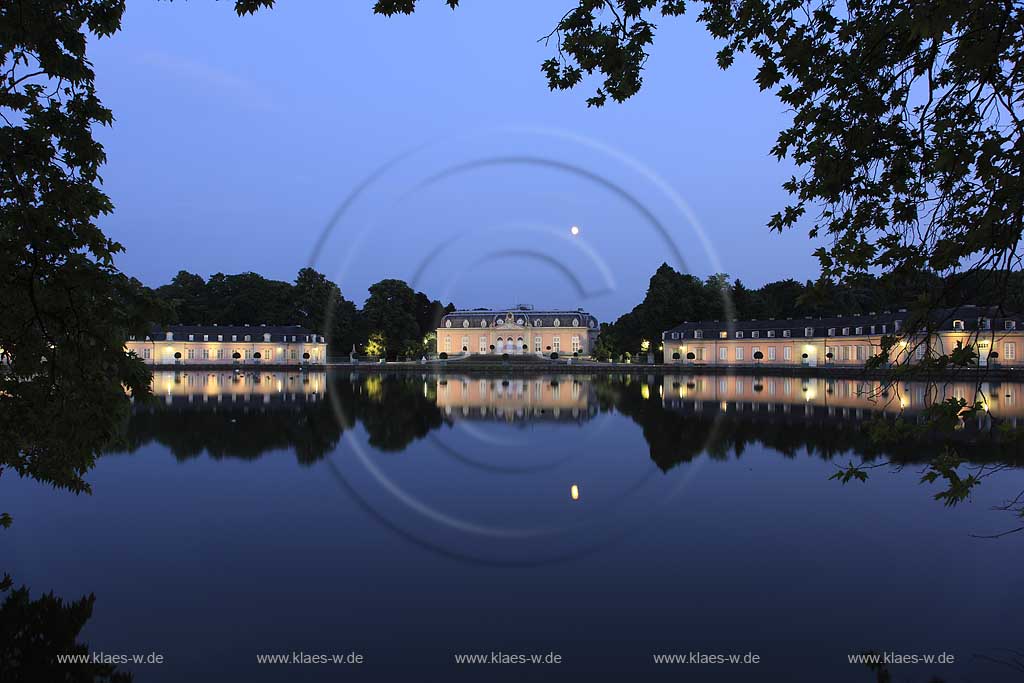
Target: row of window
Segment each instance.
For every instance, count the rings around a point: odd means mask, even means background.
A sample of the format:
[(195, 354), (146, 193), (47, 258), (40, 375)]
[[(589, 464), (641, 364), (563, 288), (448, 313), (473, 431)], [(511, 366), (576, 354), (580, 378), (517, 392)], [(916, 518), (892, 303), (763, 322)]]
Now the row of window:
[[(577, 327), (581, 324), (579, 318), (573, 318), (571, 323), (573, 327)], [(554, 327), (561, 327), (561, 322), (559, 318), (554, 318), (552, 325)], [(541, 319), (535, 319), (532, 324), (536, 327), (541, 327), (543, 323)], [(479, 323), (479, 327), (486, 328), (488, 324), (486, 319), (481, 319)], [(471, 324), (468, 319), (464, 319), (461, 325), (465, 328), (469, 328)], [(445, 328), (452, 328), (452, 321), (449, 319), (445, 321)], [(525, 325), (524, 319), (520, 318), (515, 321), (517, 325)], [(498, 319), (494, 324), (500, 326), (504, 325), (504, 319)]]
[[(826, 336), (832, 337), (837, 336), (837, 330), (842, 336), (872, 334), (889, 334), (889, 325), (884, 323), (879, 325), (859, 326), (837, 328), (833, 327), (828, 328)], [(755, 339), (760, 338), (762, 332), (766, 332), (766, 338), (775, 338), (777, 330), (751, 330), (749, 338)], [(979, 322), (979, 329), (984, 330), (991, 330), (991, 320), (982, 318)], [(965, 330), (965, 320), (953, 320), (953, 330), (961, 331)], [(1016, 330), (1016, 322), (1012, 320), (1004, 320), (1004, 331), (1011, 331)], [(804, 337), (815, 337), (813, 327), (804, 327)], [(703, 339), (703, 330), (693, 330), (693, 339)], [(734, 338), (741, 339), (745, 337), (746, 332), (738, 329), (734, 334)], [(901, 328), (902, 321), (898, 320), (894, 322), (893, 332), (898, 333)], [(685, 333), (671, 332), (671, 339), (685, 338)], [(723, 330), (719, 332), (719, 339), (728, 339), (729, 335), (728, 330)], [(789, 338), (792, 330), (784, 329), (782, 333), (782, 338)]]
[[(197, 341), (196, 337), (201, 336), (203, 342), (214, 341), (210, 339), (211, 335), (207, 334), (198, 335), (192, 334), (188, 334), (188, 341), (192, 342)], [(307, 343), (317, 343), (317, 335), (301, 335), (304, 338), (300, 341)], [(243, 336), (242, 341), (247, 342), (252, 341), (252, 335), (247, 334)], [(263, 334), (263, 341), (268, 342), (272, 341), (269, 333)], [(221, 342), (225, 341), (223, 334), (217, 334), (215, 341)], [(173, 341), (173, 333), (167, 332), (166, 337), (166, 341)], [(300, 335), (292, 335), (290, 337), (290, 342), (297, 342)], [(237, 334), (232, 334), (230, 341), (235, 342), (239, 341)], [(136, 341), (136, 335), (129, 335), (129, 341)], [(285, 338), (281, 341), (288, 342), (288, 335), (281, 335)], [(320, 337), (319, 342), (324, 344), (324, 338)], [(148, 335), (145, 340), (150, 341)]]
[[(866, 362), (872, 354), (878, 353), (878, 348), (867, 345), (855, 346), (825, 346), (825, 360)], [(1003, 342), (1003, 359), (1008, 360), (1016, 360), (1016, 342)], [(702, 361), (707, 360), (707, 347), (698, 347), (690, 350), (695, 357), (691, 360)], [(921, 360), (925, 357), (926, 349), (924, 345), (920, 344), (914, 349), (913, 353), (916, 360)], [(765, 359), (769, 361), (777, 360), (776, 347), (770, 346), (765, 349)], [(745, 348), (737, 345), (734, 349), (734, 360), (739, 361), (745, 360)], [(727, 361), (729, 357), (728, 347), (719, 347), (718, 352), (720, 361)], [(783, 360), (792, 361), (792, 346), (783, 346)], [(750, 360), (759, 360), (755, 355), (761, 351), (761, 347), (752, 347)]]
[[(198, 349), (190, 348), (186, 350), (186, 360), (193, 360), (199, 359), (204, 360), (216, 359), (224, 361), (227, 357), (234, 358), (234, 354), (238, 353), (240, 358), (247, 360), (253, 359), (274, 360), (274, 350), (270, 348), (264, 349), (262, 353), (245, 349), (241, 350), (233, 349), (229, 357), (224, 349), (216, 349), (212, 355), (209, 348)], [(292, 349), (286, 354), (279, 354), (281, 359), (288, 358), (292, 360), (298, 360), (298, 349)], [(143, 360), (148, 360), (152, 358), (152, 350), (149, 346), (141, 349)], [(318, 359), (315, 351), (312, 355), (314, 361)]]
[[(510, 337), (506, 340), (499, 336), (495, 341), (495, 351), (500, 353), (522, 351), (525, 344), (523, 337), (518, 337), (515, 341)], [(583, 352), (583, 347), (580, 336), (574, 334), (571, 338), (571, 352)], [(479, 336), (478, 353), (486, 353), (490, 351), (488, 336)], [(551, 351), (561, 352), (561, 337), (556, 335), (552, 339)], [(541, 352), (547, 349), (542, 349), (542, 336), (534, 336), (534, 352)], [(452, 338), (446, 335), (444, 339), (444, 350), (447, 354), (452, 352)], [(462, 336), (461, 351), (468, 351), (470, 347), (470, 336)]]
[[(979, 330), (991, 330), (991, 320), (987, 318), (981, 318), (979, 321)], [(1004, 320), (1004, 331), (1012, 331), (1016, 329), (1016, 321), (1010, 320)], [(965, 330), (965, 320), (953, 320), (953, 329), (956, 330), (961, 331)]]
[[(888, 324), (848, 327), (841, 328), (841, 334), (847, 336), (851, 334), (862, 335), (868, 330), (867, 334), (889, 334)], [(777, 330), (751, 330), (749, 338), (754, 339), (761, 338), (761, 333), (765, 332), (767, 338), (776, 338)], [(815, 337), (813, 327), (804, 327), (804, 337)], [(703, 339), (703, 330), (693, 330), (693, 339)], [(738, 329), (734, 334), (734, 338), (741, 339), (745, 337), (746, 332)], [(671, 339), (685, 338), (685, 333), (671, 332)], [(837, 328), (832, 327), (827, 329), (827, 336), (837, 336)], [(781, 338), (791, 338), (791, 330), (783, 328)], [(719, 339), (729, 339), (729, 334), (727, 330), (723, 330), (719, 332)], [(896, 321), (894, 331), (899, 332), (902, 321)]]

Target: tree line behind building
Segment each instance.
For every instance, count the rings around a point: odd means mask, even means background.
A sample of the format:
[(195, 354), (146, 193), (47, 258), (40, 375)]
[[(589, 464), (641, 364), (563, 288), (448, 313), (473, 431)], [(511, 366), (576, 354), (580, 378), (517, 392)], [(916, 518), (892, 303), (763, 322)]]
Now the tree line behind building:
[[(313, 268), (303, 268), (293, 282), (271, 280), (252, 272), (230, 275), (219, 273), (207, 278), (181, 270), (170, 282), (151, 291), (161, 305), (165, 324), (299, 324), (330, 339), (330, 354), (345, 355), (354, 347), (361, 354), (416, 357), (434, 352), (434, 335), (442, 316), (456, 308), (415, 290), (402, 280), (385, 279), (371, 285), (361, 308), (343, 295), (339, 287)], [(803, 282), (787, 278), (752, 289), (722, 273), (702, 279), (662, 264), (651, 277), (643, 301), (612, 323), (604, 323), (593, 355), (602, 360), (619, 359), (648, 350), (660, 355), (657, 346), (663, 331), (684, 321), (740, 319), (780, 319), (868, 313), (913, 306), (942, 291), (943, 283), (939, 277), (925, 272), (908, 277), (863, 275), (841, 285), (826, 279)], [(1002, 304), (1007, 311), (1024, 311), (1024, 273), (1013, 273), (1013, 287), (997, 291), (992, 283), (1001, 281), (980, 270), (969, 285), (940, 296), (937, 305), (954, 307), (965, 303)]]

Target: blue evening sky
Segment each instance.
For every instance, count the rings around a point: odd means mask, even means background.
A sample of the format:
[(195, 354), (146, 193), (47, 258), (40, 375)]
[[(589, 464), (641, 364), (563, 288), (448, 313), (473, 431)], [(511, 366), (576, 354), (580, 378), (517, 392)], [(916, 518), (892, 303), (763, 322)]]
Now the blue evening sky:
[(521, 1), (468, 2), (454, 13), (439, 0), (423, 0), (412, 17), (375, 17), (371, 0), (288, 3), (245, 19), (234, 16), (231, 2), (130, 2), (121, 33), (91, 45), (101, 99), (115, 111), (116, 125), (99, 133), (109, 156), (103, 178), (117, 209), (101, 223), (110, 236), (126, 245), (119, 266), (152, 287), (165, 283), (181, 268), (204, 275), (250, 271), (290, 281), (298, 269), (311, 263), (337, 281), (347, 297), (362, 304), (368, 284), (385, 277), (403, 278), (425, 292), (465, 307), (499, 307), (522, 301), (540, 307), (585, 307), (605, 319), (619, 316), (641, 300), (651, 274), (662, 261), (701, 276), (722, 270), (754, 287), (776, 278), (815, 278), (814, 246), (803, 231), (772, 234), (764, 224), (787, 201), (780, 185), (794, 170), (768, 155), (777, 132), (788, 120), (774, 96), (757, 91), (749, 59), (723, 72), (714, 63), (716, 44), (691, 17), (661, 20), (641, 93), (625, 103), (587, 110), (584, 102), (598, 82), (568, 93), (550, 93), (538, 66), (552, 51), (537, 41), (573, 2)]

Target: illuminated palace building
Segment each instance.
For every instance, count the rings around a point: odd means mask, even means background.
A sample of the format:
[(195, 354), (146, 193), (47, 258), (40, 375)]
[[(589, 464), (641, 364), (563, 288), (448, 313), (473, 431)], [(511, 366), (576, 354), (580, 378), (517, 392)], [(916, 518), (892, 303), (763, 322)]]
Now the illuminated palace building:
[[(880, 352), (882, 336), (902, 335), (908, 314), (905, 308), (895, 312), (823, 318), (772, 319), (724, 322), (714, 321), (684, 322), (662, 334), (666, 364), (717, 366), (821, 366), (862, 367), (869, 358)], [(891, 354), (892, 363), (918, 362), (930, 354), (947, 354), (959, 346), (975, 348), (979, 365), (1022, 366), (1021, 355), (1024, 351), (1024, 324), (1020, 315), (1008, 316), (999, 313), (995, 308), (972, 306), (937, 310), (932, 313), (932, 333), (927, 340), (924, 335), (901, 339)]]
[(141, 339), (131, 335), (126, 343), (127, 350), (132, 351), (147, 364), (162, 366), (242, 365), (247, 366), (261, 365), (294, 366), (323, 364), (326, 360), (326, 345), (325, 338), (299, 326), (261, 326), (177, 325), (153, 330)]
[(589, 355), (599, 333), (598, 321), (594, 316), (579, 309), (572, 311), (539, 311), (528, 305), (520, 305), (506, 310), (481, 309), (458, 311), (443, 316), (437, 331), (437, 352), (451, 355), (474, 354), (529, 354), (548, 355), (552, 353)]

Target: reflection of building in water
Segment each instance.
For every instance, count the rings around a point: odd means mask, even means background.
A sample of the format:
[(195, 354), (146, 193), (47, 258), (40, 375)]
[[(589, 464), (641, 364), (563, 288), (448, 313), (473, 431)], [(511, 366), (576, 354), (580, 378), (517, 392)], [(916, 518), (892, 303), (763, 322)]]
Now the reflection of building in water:
[(539, 419), (577, 421), (588, 419), (598, 412), (590, 381), (586, 378), (569, 376), (560, 377), (508, 378), (451, 376), (436, 379), (436, 404), (447, 416), (510, 421)]
[(159, 371), (153, 373), (153, 393), (167, 405), (214, 408), (218, 406), (233, 407), (255, 406), (278, 407), (316, 402), (323, 399), (326, 386), (326, 372), (237, 371), (191, 371), (187, 372)]
[(684, 412), (719, 411), (728, 413), (761, 412), (767, 413), (800, 414), (810, 417), (833, 417), (851, 419), (865, 419), (877, 414), (917, 414), (929, 406), (951, 398), (964, 400), (969, 404), (979, 401), (991, 416), (1005, 419), (1015, 427), (1024, 415), (1024, 384), (1013, 382), (988, 382), (980, 385), (970, 382), (950, 382), (935, 384), (908, 381), (889, 388), (879, 382), (850, 379), (784, 377), (665, 375), (661, 389), (664, 407)]

